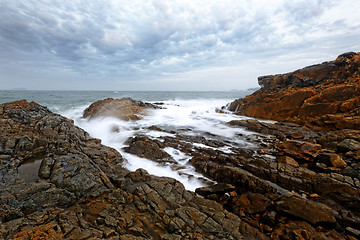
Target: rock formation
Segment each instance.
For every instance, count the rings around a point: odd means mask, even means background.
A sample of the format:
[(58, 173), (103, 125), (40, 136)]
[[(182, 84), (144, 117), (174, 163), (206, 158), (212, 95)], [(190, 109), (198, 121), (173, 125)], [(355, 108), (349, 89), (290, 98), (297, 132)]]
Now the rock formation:
[[(33, 102), (19, 101), (0, 105), (0, 238), (5, 239), (298, 239), (342, 239), (351, 240), (360, 238), (360, 131), (358, 127), (359, 95), (359, 54), (349, 53), (340, 56), (334, 61), (302, 69), (290, 74), (263, 77), (259, 79), (263, 88), (249, 97), (230, 103), (229, 108), (240, 114), (276, 120), (281, 122), (262, 121), (258, 119), (236, 120), (227, 123), (229, 127), (245, 129), (254, 133), (241, 136), (247, 144), (222, 139), (205, 130), (183, 129), (165, 129), (161, 126), (151, 126), (148, 130), (163, 132), (157, 137), (149, 137), (140, 133), (128, 139), (124, 151), (178, 169), (184, 168), (166, 150), (173, 149), (186, 155), (188, 163), (205, 177), (206, 187), (196, 189), (195, 193), (188, 191), (175, 179), (153, 176), (141, 168), (132, 173), (122, 167), (126, 160), (114, 149), (102, 145), (100, 140), (92, 138), (83, 130), (75, 126), (71, 120), (51, 112), (46, 108)], [(118, 100), (107, 99), (95, 103), (85, 110), (84, 117), (90, 118), (111, 116), (126, 120), (138, 119), (150, 105), (127, 99)]]
[(240, 229), (241, 221), (237, 216), (223, 209), (221, 205), (213, 201), (204, 199), (184, 189), (183, 185), (174, 179), (155, 177), (140, 169), (135, 172), (130, 172), (122, 168), (123, 157), (115, 150), (101, 145), (100, 140), (91, 138), (86, 132), (75, 126), (72, 121), (49, 111), (48, 109), (33, 102), (19, 101), (0, 105), (0, 181), (0, 239), (7, 239), (241, 239)]
[(140, 120), (142, 115), (146, 115), (146, 109), (155, 109), (160, 107), (153, 104), (134, 100), (130, 98), (124, 98), (118, 99), (108, 98), (106, 99), (97, 101), (92, 104), (84, 110), (83, 117), (85, 118), (108, 117), (115, 117), (125, 121), (132, 120)]
[(324, 63), (304, 68), (291, 73), (259, 77), (258, 82), (262, 88), (253, 94), (242, 99), (235, 100), (227, 106), (228, 110), (232, 111), (238, 114), (257, 118), (291, 122), (318, 128), (319, 129), (342, 129), (347, 128), (360, 130), (360, 53), (349, 52), (341, 55), (334, 61)]
[[(253, 94), (242, 99), (238, 99), (224, 107), (236, 114), (259, 118), (259, 120), (252, 119), (230, 121), (228, 125), (247, 129), (261, 134), (270, 136), (271, 140), (262, 142), (262, 148), (257, 151), (260, 157), (241, 161), (241, 168), (264, 180), (282, 194), (281, 198), (277, 199), (270, 198), (264, 187), (252, 192), (257, 193), (264, 192), (254, 200), (253, 193), (246, 193), (232, 199), (233, 212), (256, 212), (265, 210), (257, 206), (269, 206), (269, 200), (276, 201), (275, 206), (266, 208), (260, 223), (270, 226), (277, 226), (270, 233), (270, 239), (278, 239), (282, 237), (286, 239), (313, 239), (316, 233), (307, 224), (315, 226), (326, 226), (346, 234), (341, 237), (333, 230), (318, 238), (331, 239), (358, 239), (360, 235), (360, 211), (360, 176), (359, 172), (360, 142), (360, 53), (344, 53), (334, 61), (312, 66), (287, 74), (259, 77), (259, 83), (262, 88)], [(202, 158), (193, 163), (216, 177), (216, 172), (205, 166), (214, 164), (214, 160), (210, 163)], [(283, 216), (288, 216), (296, 217), (284, 224), (275, 221), (282, 221)], [(275, 156), (276, 161), (270, 161), (266, 159), (267, 155)], [(236, 214), (243, 220), (250, 219), (247, 215)], [(306, 233), (296, 230), (291, 232), (291, 228), (300, 229), (306, 229)], [(280, 122), (264, 122), (260, 119), (276, 120)], [(288, 190), (298, 194), (288, 196)], [(262, 231), (268, 231), (266, 226)], [(306, 224), (298, 220), (303, 219)]]

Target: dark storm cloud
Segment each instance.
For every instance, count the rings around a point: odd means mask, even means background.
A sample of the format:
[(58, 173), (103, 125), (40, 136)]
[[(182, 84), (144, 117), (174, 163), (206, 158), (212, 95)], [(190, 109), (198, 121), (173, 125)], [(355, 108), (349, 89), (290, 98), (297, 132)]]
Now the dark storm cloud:
[[(333, 52), (339, 42), (348, 42), (341, 48), (358, 47), (359, 17), (354, 11), (360, 4), (350, 0), (340, 2), (334, 1), (312, 1), (308, 0), (288, 1), (275, 0), (270, 3), (266, 1), (202, 1), (198, 0), (188, 1), (141, 0), (127, 1), (118, 0), (100, 1), (85, 1), (75, 0), (71, 1), (39, 0), (20, 1), (2, 0), (0, 4), (2, 11), (0, 18), (0, 73), (7, 78), (16, 78), (16, 70), (11, 74), (12, 69), (20, 68), (21, 76), (28, 74), (29, 78), (45, 78), (50, 71), (56, 80), (62, 76), (73, 77), (79, 84), (92, 79), (143, 79), (162, 78), (170, 74), (178, 74), (182, 72), (216, 68), (227, 66), (241, 65), (248, 60), (254, 61), (269, 57), (280, 58), (293, 52), (307, 50), (310, 54), (319, 41), (328, 44), (322, 48)], [(325, 55), (327, 51), (323, 50), (319, 55)]]

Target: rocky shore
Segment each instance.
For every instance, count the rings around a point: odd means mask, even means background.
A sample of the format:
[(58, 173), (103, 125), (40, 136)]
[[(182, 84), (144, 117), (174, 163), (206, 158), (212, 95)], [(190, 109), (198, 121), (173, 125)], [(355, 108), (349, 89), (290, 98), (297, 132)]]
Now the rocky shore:
[[(33, 102), (19, 101), (0, 105), (0, 238), (7, 239), (342, 239), (360, 239), (360, 191), (359, 66), (360, 54), (349, 53), (339, 56), (336, 60), (282, 75), (259, 77), (259, 83), (263, 87), (252, 95), (229, 104), (227, 109), (238, 114), (277, 121), (265, 121), (257, 119), (235, 120), (227, 123), (230, 127), (248, 130), (254, 133), (241, 136), (248, 144), (236, 144), (222, 140), (208, 132), (203, 132), (202, 136), (190, 134), (191, 129), (169, 129), (159, 126), (148, 127), (153, 131), (169, 133), (156, 138), (140, 134), (128, 139), (124, 151), (176, 169), (184, 168), (165, 149), (172, 148), (190, 157), (187, 163), (203, 174), (206, 187), (198, 188), (195, 192), (187, 191), (181, 183), (171, 178), (152, 176), (143, 169), (131, 172), (122, 167), (126, 161), (117, 150), (102, 145), (100, 140), (92, 138), (83, 130), (75, 126), (73, 121), (52, 112), (45, 107)], [(128, 99), (106, 99), (95, 103), (84, 111), (84, 117), (89, 119), (110, 116), (126, 120), (137, 121), (149, 108), (154, 109), (159, 106)]]
[(271, 120), (292, 122), (318, 129), (353, 129), (360, 130), (360, 75), (359, 71), (360, 63), (360, 53), (351, 52), (340, 55), (336, 60), (316, 65), (310, 66), (290, 73), (258, 77), (259, 84), (262, 88), (246, 98), (236, 100), (228, 105), (227, 108), (235, 113), (252, 117)]

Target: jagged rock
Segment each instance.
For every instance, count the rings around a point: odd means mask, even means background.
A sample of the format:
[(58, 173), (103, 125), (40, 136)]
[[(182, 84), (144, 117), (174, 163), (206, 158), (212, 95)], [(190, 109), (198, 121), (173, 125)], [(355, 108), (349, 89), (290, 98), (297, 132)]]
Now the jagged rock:
[(349, 227), (347, 227), (346, 230), (348, 232), (352, 235), (358, 238), (360, 237), (360, 230)]
[[(150, 239), (242, 239), (240, 228), (241, 220), (235, 215), (227, 211), (218, 203), (198, 197), (193, 193), (185, 190), (184, 186), (174, 179), (153, 176), (140, 169), (135, 172), (129, 172), (121, 167), (123, 160), (120, 154), (113, 149), (103, 146), (99, 140), (90, 138), (86, 132), (74, 126), (72, 121), (51, 112), (46, 108), (32, 102), (22, 101), (0, 105), (0, 157), (1, 164), (0, 171), (0, 235), (0, 239)], [(24, 165), (37, 163), (36, 168), (31, 174), (38, 174), (38, 179), (28, 181), (17, 170)]]
[(246, 120), (233, 120), (227, 123), (232, 126), (238, 126), (245, 127), (247, 130), (257, 132), (266, 135), (270, 134), (275, 136), (281, 139), (287, 138), (294, 139), (301, 139), (306, 138), (306, 139), (318, 137), (319, 135), (318, 133), (306, 127), (302, 126), (292, 123), (277, 122), (273, 123), (265, 122), (253, 119), (248, 119)]
[(337, 145), (337, 147), (338, 151), (343, 152), (355, 151), (360, 149), (360, 142), (357, 141), (353, 139), (345, 139)]
[(143, 102), (134, 100), (130, 98), (124, 98), (118, 99), (108, 98), (106, 99), (97, 101), (92, 104), (84, 110), (83, 117), (86, 118), (109, 117), (115, 117), (125, 121), (132, 120), (140, 120), (142, 115), (146, 115), (146, 109), (155, 109), (159, 107), (150, 103)]
[[(0, 185), (0, 238), (31, 237), (43, 231), (40, 236), (49, 238), (50, 225), (54, 227), (54, 236), (70, 239), (197, 239), (286, 239), (307, 239), (313, 238), (344, 239), (337, 231), (344, 233), (347, 226), (356, 229), (360, 214), (360, 184), (355, 157), (357, 150), (338, 152), (337, 145), (345, 139), (359, 140), (359, 131), (351, 130), (332, 132), (319, 132), (291, 123), (273, 123), (254, 120), (234, 121), (232, 126), (244, 127), (260, 133), (245, 137), (256, 147), (239, 146), (233, 147), (229, 153), (215, 148), (231, 146), (227, 141), (222, 142), (209, 133), (204, 132), (202, 136), (182, 135), (181, 131), (189, 133), (190, 129), (177, 131), (166, 130), (173, 135), (154, 139), (139, 135), (127, 142), (140, 155), (156, 156), (154, 160), (167, 161), (164, 147), (171, 147), (186, 153), (195, 169), (211, 179), (223, 183), (198, 190), (206, 195), (205, 199), (185, 190), (181, 183), (173, 179), (152, 176), (142, 169), (130, 173), (121, 167), (123, 160), (117, 152), (101, 145), (100, 140), (90, 138), (84, 131), (73, 126), (72, 122), (33, 103), (23, 103), (0, 105), (0, 126), (0, 149), (0, 180), (7, 185)], [(331, 162), (334, 154), (345, 160), (348, 166), (341, 169), (335, 168)], [(36, 166), (32, 173), (38, 177), (30, 181), (23, 178), (30, 172), (18, 170), (25, 169), (27, 165)], [(285, 196), (316, 196), (313, 202), (305, 199), (291, 200)], [(298, 216), (300, 207), (305, 212), (303, 220)], [(315, 214), (315, 220), (307, 217), (310, 212)], [(326, 162), (322, 157), (329, 157), (328, 166), (321, 162)], [(302, 165), (298, 166), (292, 160), (293, 156)], [(329, 208), (334, 215), (326, 218)], [(303, 83), (294, 81), (292, 86), (299, 86)], [(287, 205), (297, 213), (287, 212)], [(259, 148), (255, 145), (259, 145), (264, 154), (259, 156)], [(165, 131), (153, 125), (152, 130)], [(315, 164), (323, 164), (320, 171)], [(202, 144), (209, 146), (203, 149)]]
[(162, 163), (166, 162), (170, 162), (174, 163), (176, 161), (169, 154), (160, 148), (159, 143), (159, 142), (153, 140), (147, 137), (147, 136), (140, 135), (135, 137), (128, 139), (127, 144), (128, 142), (129, 146), (124, 148), (126, 152), (134, 154), (140, 157), (146, 158), (154, 161)]
[(222, 195), (226, 193), (231, 192), (235, 190), (235, 187), (230, 184), (229, 184), (219, 183), (221, 184), (217, 184), (200, 188), (198, 188), (194, 191), (198, 194), (202, 196), (207, 196), (213, 194)]
[(259, 84), (263, 87), (253, 94), (243, 99), (239, 99), (229, 104), (226, 108), (238, 114), (259, 118), (280, 121), (286, 121), (298, 123), (322, 129), (360, 129), (360, 118), (359, 114), (360, 94), (360, 75), (359, 71), (360, 63), (360, 53), (353, 53), (346, 55), (341, 55), (334, 61), (320, 64), (304, 68), (291, 73), (269, 76), (259, 77)]
[(332, 167), (340, 168), (348, 166), (347, 165), (347, 163), (337, 154), (329, 152), (323, 151), (322, 152), (321, 151), (317, 157), (317, 160), (322, 163), (325, 163), (327, 166)]
[(295, 167), (299, 167), (299, 164), (292, 158), (287, 156), (283, 156), (278, 158), (278, 163), (283, 163), (291, 165)]
[(282, 197), (280, 201), (277, 202), (276, 207), (278, 211), (281, 211), (294, 216), (305, 220), (315, 225), (320, 223), (327, 224), (335, 224), (336, 220), (333, 213), (331, 208), (323, 204), (317, 203), (307, 199), (299, 198), (293, 196), (291, 197)]
[(244, 194), (238, 195), (236, 197), (232, 198), (231, 203), (231, 207), (233, 208), (233, 212), (237, 214), (238, 215), (240, 215), (240, 211), (242, 211), (246, 213), (253, 214), (264, 212), (266, 211), (268, 207), (272, 204), (270, 200), (263, 195), (254, 193), (248, 193)]
[(321, 148), (321, 145), (317, 144), (310, 143), (306, 141), (292, 140), (287, 140), (278, 146), (278, 151), (281, 153), (286, 154), (296, 159), (311, 161), (313, 161), (317, 156)]
[(291, 221), (280, 222), (278, 227), (270, 234), (270, 239), (297, 239), (304, 240), (309, 239), (330, 240), (345, 240), (346, 238), (340, 234), (333, 230), (328, 231), (325, 229), (320, 227), (316, 227), (316, 228), (312, 226), (307, 222), (299, 220), (289, 220)]
[(240, 168), (235, 167), (231, 166), (226, 166), (212, 162), (207, 161), (198, 157), (193, 157), (190, 161), (192, 165), (196, 168), (196, 170), (200, 172), (214, 180), (223, 182), (224, 183), (228, 183), (233, 185), (240, 191), (246, 192), (247, 191), (252, 191), (256, 193), (261, 193), (274, 192), (275, 190), (270, 184), (258, 177), (247, 171)]

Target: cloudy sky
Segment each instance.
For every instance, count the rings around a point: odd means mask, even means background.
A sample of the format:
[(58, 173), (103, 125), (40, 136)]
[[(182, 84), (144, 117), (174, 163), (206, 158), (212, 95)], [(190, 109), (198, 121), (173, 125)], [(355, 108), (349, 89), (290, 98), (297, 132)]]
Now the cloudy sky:
[(218, 90), (245, 89), (257, 86), (257, 76), (289, 72), (313, 64), (335, 59), (339, 54), (350, 51), (360, 51), (360, 0), (271, 0), (141, 0), (73, 0), (69, 1), (59, 0), (0, 0), (0, 89), (24, 88), (46, 90)]

